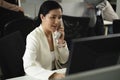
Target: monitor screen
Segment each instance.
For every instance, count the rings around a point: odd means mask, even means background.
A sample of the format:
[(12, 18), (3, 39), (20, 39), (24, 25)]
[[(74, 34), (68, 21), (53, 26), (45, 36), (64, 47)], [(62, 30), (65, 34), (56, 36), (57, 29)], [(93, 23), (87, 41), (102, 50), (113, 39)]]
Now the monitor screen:
[(68, 75), (81, 72), (95, 69), (109, 66), (114, 65), (115, 65), (119, 62), (118, 61), (120, 50), (120, 34), (110, 34), (112, 35), (105, 36), (101, 36), (89, 37), (85, 38), (73, 39), (72, 42), (72, 47), (70, 55), (67, 69), (66, 74), (67, 75)]

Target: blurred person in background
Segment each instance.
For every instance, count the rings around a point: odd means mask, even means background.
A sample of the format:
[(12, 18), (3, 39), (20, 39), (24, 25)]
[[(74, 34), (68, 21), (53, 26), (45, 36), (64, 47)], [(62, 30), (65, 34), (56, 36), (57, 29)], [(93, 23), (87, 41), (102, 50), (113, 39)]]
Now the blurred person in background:
[[(115, 19), (119, 19), (118, 15), (116, 13), (109, 2), (106, 0), (84, 0), (86, 9), (85, 10), (83, 14), (85, 15), (82, 15), (90, 18), (90, 22), (89, 25), (91, 29), (89, 33), (93, 35), (103, 35), (104, 33), (104, 25), (103, 20), (112, 21)], [(109, 27), (109, 28), (113, 28), (111, 27), (113, 26)]]
[[(0, 36), (3, 36), (3, 29), (6, 23), (8, 23), (10, 21), (15, 19), (17, 19), (22, 17), (24, 17), (24, 9), (22, 7), (19, 7), (16, 2), (12, 0), (9, 0), (9, 1), (8, 0), (6, 1), (5, 0), (0, 0), (0, 32), (1, 32)], [(8, 1), (8, 2), (7, 2)]]

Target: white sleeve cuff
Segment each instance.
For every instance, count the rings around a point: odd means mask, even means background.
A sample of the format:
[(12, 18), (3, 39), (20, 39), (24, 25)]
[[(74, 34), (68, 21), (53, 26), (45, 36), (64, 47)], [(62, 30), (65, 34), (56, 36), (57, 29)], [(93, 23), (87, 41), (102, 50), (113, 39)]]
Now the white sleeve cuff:
[(62, 44), (58, 44), (57, 42), (57, 47), (60, 48), (67, 46), (66, 45), (66, 41)]

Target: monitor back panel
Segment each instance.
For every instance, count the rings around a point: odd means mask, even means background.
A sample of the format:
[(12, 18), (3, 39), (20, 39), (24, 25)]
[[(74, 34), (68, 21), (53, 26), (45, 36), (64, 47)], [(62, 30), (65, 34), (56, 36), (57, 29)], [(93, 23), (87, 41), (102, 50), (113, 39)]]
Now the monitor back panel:
[(80, 72), (82, 72), (94, 69), (105, 67), (117, 64), (118, 62), (119, 55), (120, 51), (119, 47), (120, 45), (120, 34), (111, 34), (113, 35), (105, 36), (99, 36), (84, 38), (78, 39), (74, 39), (72, 42), (72, 48), (71, 53), (69, 58), (69, 62), (66, 74), (68, 75)]

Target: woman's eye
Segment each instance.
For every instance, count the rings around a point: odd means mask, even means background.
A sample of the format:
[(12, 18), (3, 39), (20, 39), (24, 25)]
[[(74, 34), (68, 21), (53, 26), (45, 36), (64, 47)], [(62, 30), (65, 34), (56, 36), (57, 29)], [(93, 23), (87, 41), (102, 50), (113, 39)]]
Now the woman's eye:
[(49, 18), (54, 19), (61, 19), (62, 17), (61, 16), (59, 17), (54, 16)]
[(57, 18), (59, 19), (63, 18), (61, 17), (61, 16)]
[(57, 17), (52, 17), (50, 18), (55, 19)]

